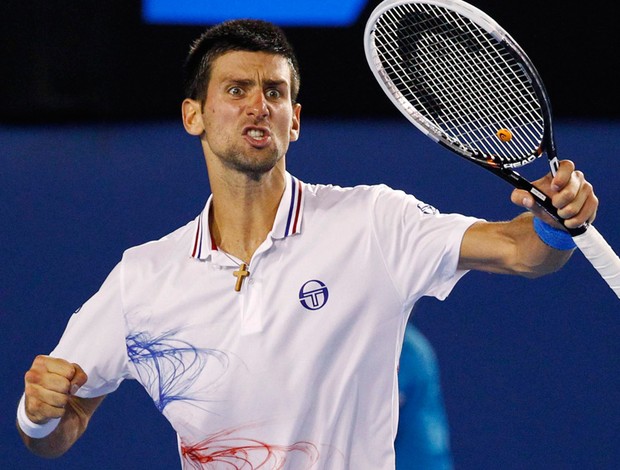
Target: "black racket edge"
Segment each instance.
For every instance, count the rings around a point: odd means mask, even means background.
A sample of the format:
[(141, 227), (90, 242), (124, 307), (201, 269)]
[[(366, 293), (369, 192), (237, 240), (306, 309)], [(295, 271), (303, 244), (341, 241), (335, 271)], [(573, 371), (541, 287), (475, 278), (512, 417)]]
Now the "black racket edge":
[[(540, 104), (544, 127), (540, 151), (546, 155), (551, 171), (554, 177), (559, 167), (559, 163), (553, 129), (552, 108), (550, 98), (538, 71), (529, 57), (522, 48), (506, 31), (499, 42), (517, 63), (521, 65), (523, 71), (529, 80)], [(549, 196), (515, 171), (504, 167), (496, 168), (489, 166), (484, 166), (490, 171), (503, 179), (517, 188), (528, 191), (534, 198), (537, 204), (542, 208), (573, 237), (583, 234), (590, 226), (587, 222), (575, 228), (566, 227), (565, 220), (558, 215), (557, 210), (553, 205)]]

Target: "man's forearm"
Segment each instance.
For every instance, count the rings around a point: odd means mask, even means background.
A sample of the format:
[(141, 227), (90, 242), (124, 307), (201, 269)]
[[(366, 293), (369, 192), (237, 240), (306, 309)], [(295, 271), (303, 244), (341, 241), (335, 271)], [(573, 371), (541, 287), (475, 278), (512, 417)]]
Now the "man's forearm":
[(92, 415), (103, 399), (104, 397), (100, 397), (89, 399), (74, 397), (68, 402), (65, 413), (61, 419), (57, 427), (48, 435), (42, 438), (33, 438), (26, 434), (17, 423), (18, 431), (24, 443), (29, 450), (36, 455), (47, 458), (56, 458), (64, 454), (80, 437), (85, 431)]
[(560, 250), (554, 249), (544, 243), (533, 229), (533, 214), (525, 213), (508, 222), (483, 222), (477, 223), (470, 227), (463, 238), (459, 262), (459, 269), (471, 269), (504, 274), (510, 274), (533, 278), (554, 272), (561, 268), (571, 256), (573, 250)]

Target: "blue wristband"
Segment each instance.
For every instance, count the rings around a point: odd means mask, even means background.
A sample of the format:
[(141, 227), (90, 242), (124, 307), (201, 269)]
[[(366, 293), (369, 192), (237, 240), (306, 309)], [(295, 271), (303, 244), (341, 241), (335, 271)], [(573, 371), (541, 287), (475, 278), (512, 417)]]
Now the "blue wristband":
[(570, 234), (564, 231), (551, 226), (540, 219), (534, 216), (533, 223), (534, 229), (540, 239), (547, 245), (558, 250), (567, 250), (574, 249), (576, 246)]

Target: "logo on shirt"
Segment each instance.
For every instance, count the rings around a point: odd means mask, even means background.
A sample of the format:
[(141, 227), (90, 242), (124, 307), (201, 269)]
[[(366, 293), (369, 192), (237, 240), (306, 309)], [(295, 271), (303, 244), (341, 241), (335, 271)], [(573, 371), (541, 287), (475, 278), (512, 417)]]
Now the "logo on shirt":
[(310, 280), (303, 284), (299, 292), (299, 301), (303, 307), (309, 310), (317, 310), (323, 307), (327, 302), (329, 295), (328, 290), (325, 284), (318, 280)]
[(420, 203), (418, 203), (417, 207), (422, 213), (432, 215), (438, 214), (438, 210), (432, 206), (428, 204)]

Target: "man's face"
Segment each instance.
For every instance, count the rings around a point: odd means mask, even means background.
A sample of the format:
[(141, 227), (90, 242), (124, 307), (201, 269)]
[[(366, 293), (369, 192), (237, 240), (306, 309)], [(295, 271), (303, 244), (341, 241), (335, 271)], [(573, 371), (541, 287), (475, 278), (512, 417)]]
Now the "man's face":
[(287, 60), (281, 56), (259, 52), (234, 51), (225, 54), (216, 59), (212, 67), (211, 75), (202, 112), (202, 120), (205, 131), (203, 138), (207, 159), (215, 157), (226, 167), (258, 177), (275, 166), (285, 154), (291, 141), (297, 140), (299, 131), (300, 106), (291, 104), (291, 69)]

